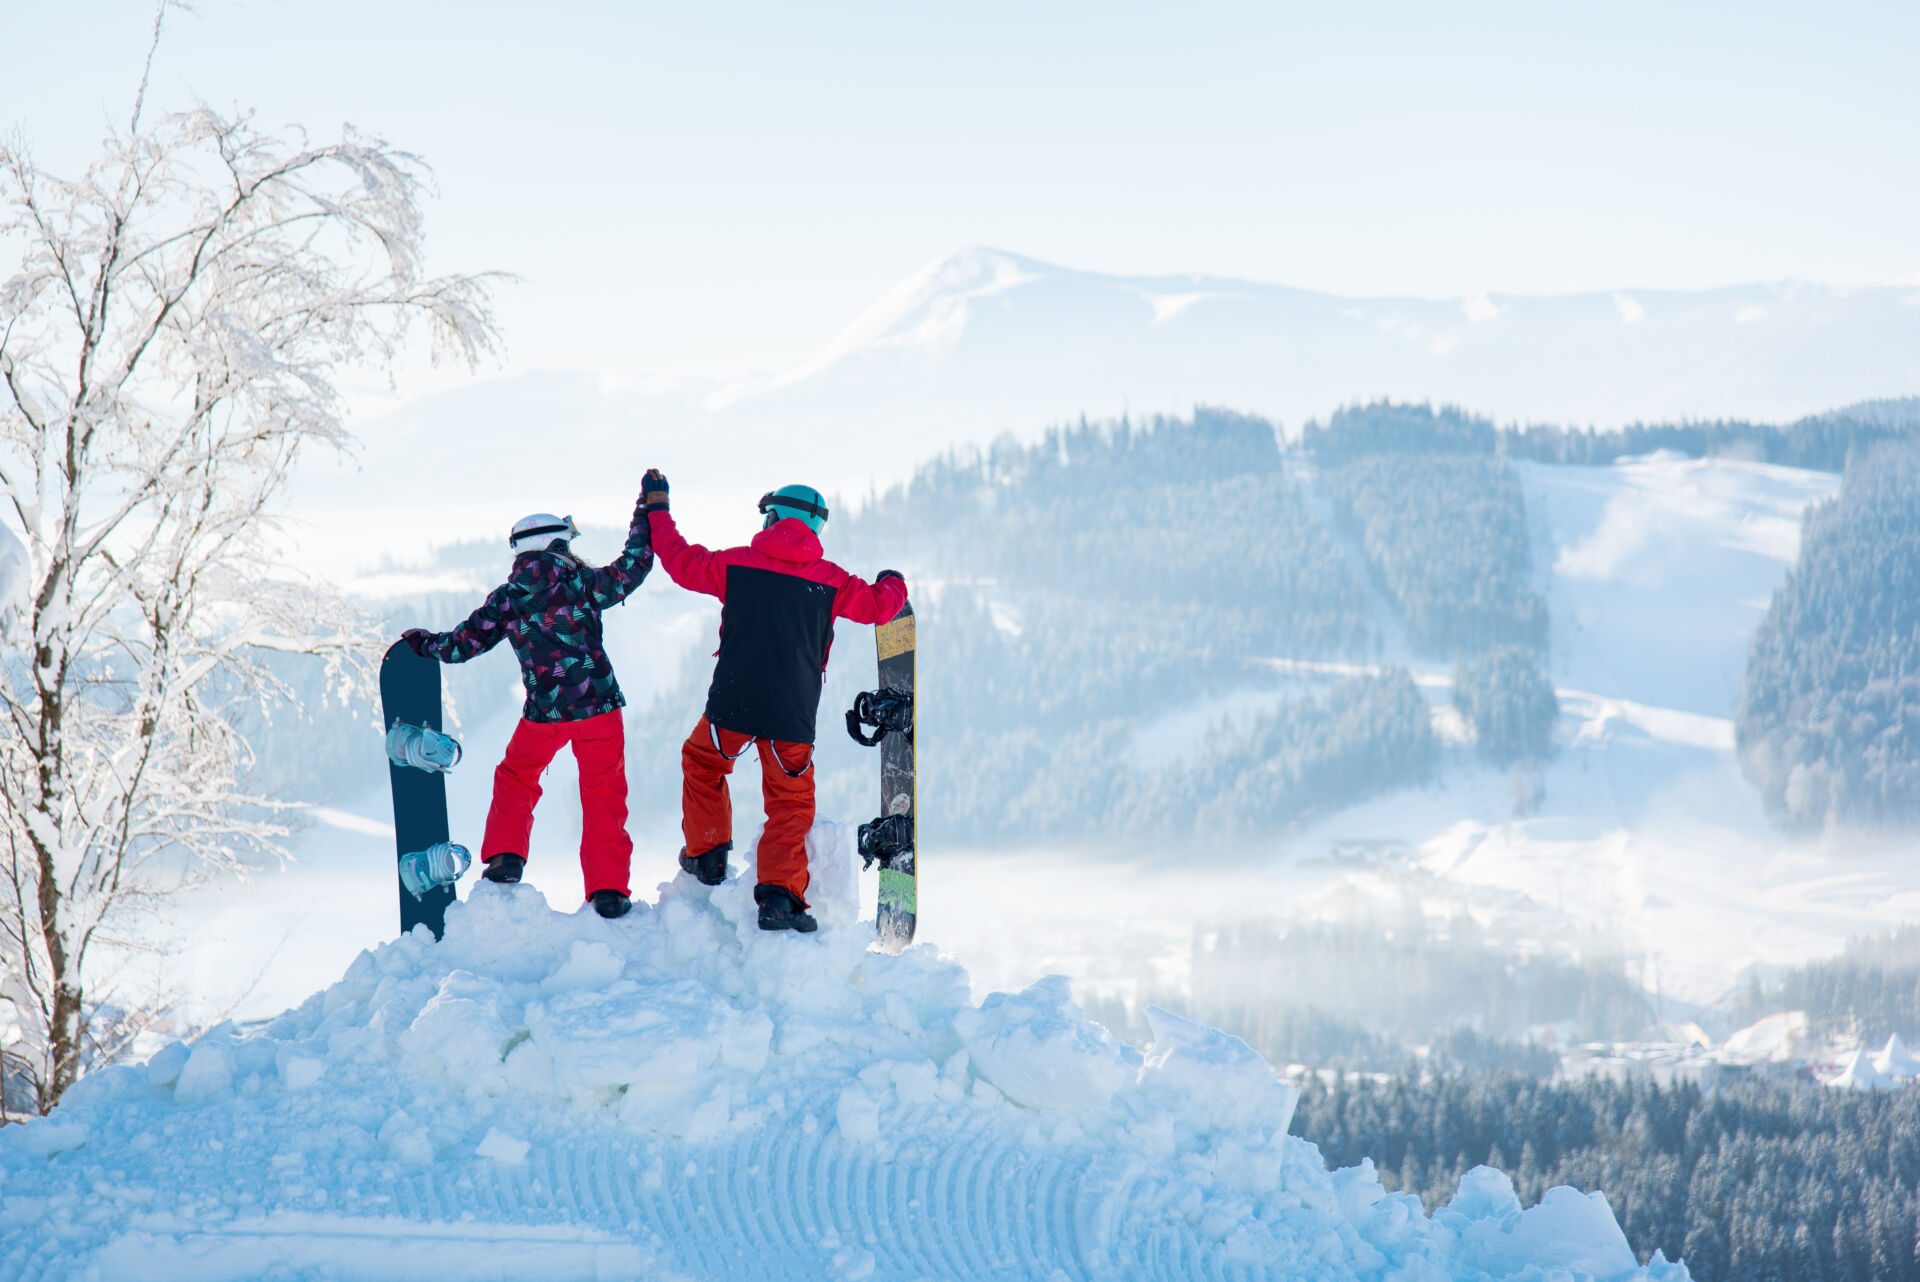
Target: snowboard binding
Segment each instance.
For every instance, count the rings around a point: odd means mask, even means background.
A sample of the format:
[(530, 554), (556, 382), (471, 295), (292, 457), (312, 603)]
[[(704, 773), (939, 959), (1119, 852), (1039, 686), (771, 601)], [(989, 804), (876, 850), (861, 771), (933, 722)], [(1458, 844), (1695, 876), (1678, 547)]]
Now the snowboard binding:
[[(890, 690), (861, 692), (855, 697), (854, 705), (847, 713), (846, 722), (849, 734), (857, 742), (865, 746), (876, 746), (890, 733), (905, 734), (910, 740), (913, 732), (913, 703), (911, 694)], [(863, 733), (861, 726), (876, 727), (871, 735)]]
[(863, 860), (863, 868), (871, 868), (877, 862), (884, 868), (894, 867), (894, 859), (901, 855), (911, 855), (914, 838), (914, 824), (909, 815), (890, 815), (861, 825), (858, 831), (858, 851)]
[(395, 765), (436, 773), (447, 773), (461, 760), (462, 748), (458, 741), (436, 729), (397, 719), (387, 732), (386, 747), (388, 758)]

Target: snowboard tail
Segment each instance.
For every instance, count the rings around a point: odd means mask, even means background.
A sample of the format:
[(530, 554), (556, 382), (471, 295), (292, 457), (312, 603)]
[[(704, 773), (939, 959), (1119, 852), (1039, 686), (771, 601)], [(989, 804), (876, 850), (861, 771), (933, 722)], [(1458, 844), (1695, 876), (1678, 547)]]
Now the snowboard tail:
[[(396, 841), (395, 880), (403, 935), (417, 925), (426, 925), (437, 939), (443, 935), (446, 909), (456, 896), (453, 884), (434, 886), (416, 897), (400, 878), (399, 861), (411, 852), (422, 851), (450, 839), (444, 774), (403, 765), (389, 757)], [(390, 734), (399, 722), (440, 733), (442, 729), (441, 667), (436, 661), (416, 655), (402, 642), (388, 649), (379, 672), (384, 729)]]
[(881, 803), (879, 817), (859, 828), (859, 850), (868, 867), (879, 863), (880, 879), (876, 929), (882, 949), (897, 953), (912, 942), (917, 919), (917, 850), (914, 706), (916, 638), (915, 621), (910, 603), (892, 620), (876, 627), (879, 689), (859, 695), (847, 716), (849, 734), (858, 742), (881, 749)]

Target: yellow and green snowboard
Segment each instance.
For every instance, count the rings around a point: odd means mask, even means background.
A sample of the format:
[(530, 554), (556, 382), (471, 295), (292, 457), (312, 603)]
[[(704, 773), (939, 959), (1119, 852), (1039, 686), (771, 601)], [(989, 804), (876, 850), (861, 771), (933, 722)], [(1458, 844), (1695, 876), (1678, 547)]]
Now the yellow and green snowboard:
[(867, 866), (880, 865), (877, 930), (882, 949), (897, 953), (912, 942), (917, 914), (917, 882), (915, 805), (914, 690), (916, 635), (914, 615), (908, 603), (892, 621), (876, 626), (879, 688), (859, 695), (847, 716), (848, 731), (858, 743), (881, 747), (881, 804), (879, 817), (859, 828), (858, 847)]

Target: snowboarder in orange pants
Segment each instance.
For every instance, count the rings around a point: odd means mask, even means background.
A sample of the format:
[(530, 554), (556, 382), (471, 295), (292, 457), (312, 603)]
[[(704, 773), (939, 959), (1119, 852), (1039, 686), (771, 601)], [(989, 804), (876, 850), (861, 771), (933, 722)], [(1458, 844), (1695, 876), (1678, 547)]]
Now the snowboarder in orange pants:
[(727, 776), (750, 745), (758, 747), (767, 820), (759, 845), (757, 899), (761, 929), (812, 931), (816, 924), (807, 910), (808, 872), (804, 840), (814, 818), (813, 748), (817, 713), (835, 618), (873, 625), (895, 617), (908, 598), (906, 582), (897, 571), (882, 571), (872, 584), (824, 559), (819, 536), (828, 514), (824, 498), (808, 486), (788, 486), (762, 497), (763, 528), (748, 545), (715, 551), (685, 541), (670, 514), (668, 479), (656, 469), (647, 472), (642, 488), (655, 557), (676, 584), (722, 600), (720, 647), (704, 713), (683, 746), (683, 868), (709, 886), (724, 881), (733, 834)]

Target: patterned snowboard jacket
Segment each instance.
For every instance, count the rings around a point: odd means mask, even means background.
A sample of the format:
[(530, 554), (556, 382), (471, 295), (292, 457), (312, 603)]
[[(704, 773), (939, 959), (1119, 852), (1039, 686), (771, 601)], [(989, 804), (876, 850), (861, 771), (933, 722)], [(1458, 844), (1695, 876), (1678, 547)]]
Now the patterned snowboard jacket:
[(517, 555), (507, 582), (490, 593), (485, 602), (454, 630), (432, 635), (424, 648), (428, 655), (446, 663), (465, 662), (507, 639), (516, 654), (527, 693), (522, 715), (526, 720), (546, 723), (584, 720), (626, 706), (603, 645), (601, 611), (624, 600), (643, 583), (654, 563), (646, 512), (636, 511), (623, 552), (608, 566), (593, 568), (567, 552), (527, 551)]

